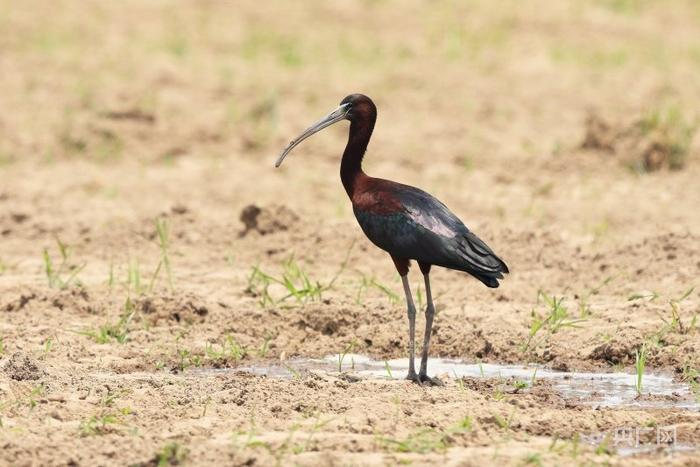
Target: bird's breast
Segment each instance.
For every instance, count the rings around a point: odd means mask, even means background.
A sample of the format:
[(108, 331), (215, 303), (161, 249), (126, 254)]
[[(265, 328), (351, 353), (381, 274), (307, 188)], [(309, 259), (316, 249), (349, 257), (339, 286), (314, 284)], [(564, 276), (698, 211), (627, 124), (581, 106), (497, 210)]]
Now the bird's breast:
[(363, 191), (353, 196), (352, 201), (354, 211), (361, 211), (369, 214), (384, 215), (392, 214), (404, 211), (404, 207), (398, 198), (394, 196), (391, 192), (383, 191)]
[(365, 235), (377, 246), (391, 253), (395, 253), (396, 249), (410, 233), (404, 217), (400, 213), (388, 214), (379, 214), (366, 211), (354, 207), (354, 213), (357, 220)]

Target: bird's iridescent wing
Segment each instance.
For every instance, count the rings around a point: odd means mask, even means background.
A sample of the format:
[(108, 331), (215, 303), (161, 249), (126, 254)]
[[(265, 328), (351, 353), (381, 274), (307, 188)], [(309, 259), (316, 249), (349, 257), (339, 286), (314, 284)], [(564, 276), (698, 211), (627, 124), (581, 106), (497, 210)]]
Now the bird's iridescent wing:
[(502, 278), (502, 273), (507, 273), (508, 269), (504, 262), (480, 239), (464, 225), (462, 221), (441, 202), (426, 192), (410, 186), (392, 183), (386, 187), (392, 191), (391, 195), (400, 203), (401, 209), (391, 213), (377, 214), (356, 209), (355, 214), (366, 235), (378, 246), (395, 256), (416, 260), (431, 264), (469, 272), (487, 285), (493, 287), (498, 285), (497, 279)]

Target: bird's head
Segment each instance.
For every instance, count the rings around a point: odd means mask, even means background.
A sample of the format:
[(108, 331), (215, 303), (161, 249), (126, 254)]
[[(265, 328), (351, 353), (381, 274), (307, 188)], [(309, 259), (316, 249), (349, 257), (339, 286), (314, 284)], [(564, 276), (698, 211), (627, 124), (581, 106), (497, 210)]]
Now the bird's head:
[(373, 121), (376, 116), (376, 107), (373, 102), (369, 97), (362, 94), (352, 94), (345, 97), (340, 103), (339, 107), (334, 110), (311, 126), (290, 142), (277, 159), (275, 166), (279, 167), (289, 152), (303, 141), (314, 134), (327, 127), (342, 120), (348, 120), (352, 122)]
[(347, 96), (341, 101), (340, 106), (347, 106), (347, 110), (346, 119), (352, 122), (357, 121), (366, 121), (373, 120), (376, 116), (376, 107), (372, 100), (368, 96), (361, 94), (352, 94)]

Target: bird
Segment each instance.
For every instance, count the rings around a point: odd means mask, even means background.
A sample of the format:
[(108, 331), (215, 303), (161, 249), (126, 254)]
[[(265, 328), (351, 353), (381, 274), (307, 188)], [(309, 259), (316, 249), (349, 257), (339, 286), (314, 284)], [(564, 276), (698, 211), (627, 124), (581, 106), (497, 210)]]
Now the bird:
[[(362, 168), (362, 162), (376, 123), (377, 109), (372, 99), (365, 95), (357, 93), (344, 97), (337, 108), (308, 128), (289, 143), (276, 160), (275, 167), (279, 167), (287, 155), (304, 140), (325, 128), (343, 120), (350, 121), (348, 140), (340, 163), (340, 177), (344, 188), (352, 204), (354, 214), (363, 232), (372, 243), (389, 254), (401, 279), (406, 300), (409, 331), (408, 347), (409, 361), (407, 380), (423, 385), (443, 385), (439, 379), (429, 377), (427, 373), (428, 356), (435, 310), (432, 297), (429, 275), (432, 265), (466, 272), (490, 288), (496, 288), (509, 270), (505, 262), (494, 253), (490, 247), (475, 234), (439, 200), (419, 188), (367, 175)], [(425, 331), (419, 371), (415, 371), (415, 330), (416, 308), (411, 292), (408, 277), (411, 261), (417, 262), (424, 279), (426, 299), (425, 320)]]

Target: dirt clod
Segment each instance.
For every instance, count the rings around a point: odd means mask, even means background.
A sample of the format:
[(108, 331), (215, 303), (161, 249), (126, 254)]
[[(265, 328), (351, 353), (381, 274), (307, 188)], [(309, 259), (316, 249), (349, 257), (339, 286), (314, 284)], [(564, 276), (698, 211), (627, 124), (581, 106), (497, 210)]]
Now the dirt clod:
[(601, 150), (612, 152), (615, 150), (615, 145), (617, 137), (617, 131), (605, 120), (595, 113), (589, 113), (585, 122), (585, 135), (581, 147), (586, 149)]
[(37, 298), (37, 294), (33, 292), (23, 292), (16, 298), (11, 300), (4, 305), (4, 310), (8, 312), (17, 311), (21, 310), (26, 306), (33, 300)]
[(142, 311), (152, 323), (157, 323), (161, 320), (186, 323), (203, 322), (209, 311), (210, 305), (202, 302), (200, 298), (187, 295), (165, 296), (141, 297), (135, 300), (134, 304), (137, 309)]
[(610, 342), (606, 342), (599, 345), (593, 349), (589, 356), (589, 358), (612, 364), (623, 364), (628, 363), (634, 358), (636, 345), (634, 341), (631, 342), (622, 338), (613, 338)]
[(691, 150), (691, 144), (696, 128), (695, 124), (676, 119), (669, 121), (657, 116), (652, 117), (643, 115), (634, 119), (616, 120), (609, 120), (596, 113), (589, 113), (585, 123), (585, 134), (580, 147), (587, 150), (602, 151), (613, 154), (622, 164), (635, 170), (647, 172), (657, 171), (664, 168), (675, 169), (683, 168)]
[(17, 352), (11, 355), (8, 360), (2, 364), (2, 371), (11, 379), (19, 381), (38, 380), (44, 375), (44, 371), (39, 366), (36, 360), (26, 353), (21, 352)]
[(287, 230), (297, 222), (299, 218), (295, 212), (283, 205), (274, 205), (262, 208), (255, 205), (249, 205), (243, 209), (240, 216), (240, 220), (244, 223), (245, 228), (240, 234), (240, 236), (246, 236), (249, 232), (254, 231), (262, 235), (265, 235)]

